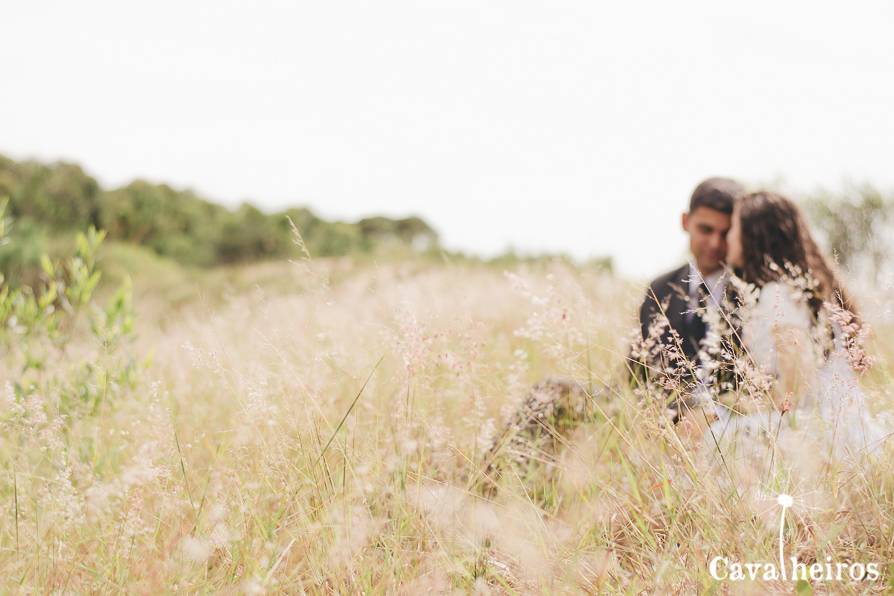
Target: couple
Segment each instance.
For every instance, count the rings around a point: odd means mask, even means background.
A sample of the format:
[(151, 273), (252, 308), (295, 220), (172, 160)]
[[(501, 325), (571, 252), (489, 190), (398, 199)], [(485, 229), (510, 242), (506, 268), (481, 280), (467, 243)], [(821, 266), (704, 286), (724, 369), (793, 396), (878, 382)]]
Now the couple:
[(670, 415), (680, 431), (696, 439), (704, 451), (746, 458), (780, 451), (809, 437), (814, 447), (842, 458), (880, 452), (891, 427), (883, 418), (868, 412), (858, 376), (869, 364), (861, 345), (864, 332), (857, 308), (826, 257), (821, 253), (799, 208), (790, 200), (773, 192), (746, 192), (741, 184), (726, 178), (709, 178), (696, 187), (681, 224), (689, 236), (692, 262), (652, 281), (640, 310), (642, 340), (635, 345), (631, 357), (633, 376), (639, 386), (655, 386), (672, 398)]

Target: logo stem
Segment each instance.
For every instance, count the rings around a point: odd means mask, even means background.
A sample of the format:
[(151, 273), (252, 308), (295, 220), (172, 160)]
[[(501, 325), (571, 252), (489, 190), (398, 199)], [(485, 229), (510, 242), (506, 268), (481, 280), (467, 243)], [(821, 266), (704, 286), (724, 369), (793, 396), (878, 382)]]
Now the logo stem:
[(780, 568), (783, 581), (787, 581), (786, 570), (784, 558), (784, 539), (783, 535), (784, 529), (785, 514), (787, 507), (783, 506), (781, 511), (779, 531), (779, 554)]

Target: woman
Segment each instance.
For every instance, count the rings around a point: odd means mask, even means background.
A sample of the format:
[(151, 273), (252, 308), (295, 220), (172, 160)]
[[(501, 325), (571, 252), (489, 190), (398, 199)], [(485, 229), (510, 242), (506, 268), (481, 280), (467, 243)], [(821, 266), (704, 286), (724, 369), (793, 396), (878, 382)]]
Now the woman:
[[(841, 457), (877, 453), (883, 445), (889, 424), (868, 412), (857, 374), (869, 364), (861, 347), (862, 327), (853, 301), (818, 248), (798, 207), (785, 197), (769, 192), (755, 192), (738, 199), (728, 237), (728, 261), (735, 273), (731, 287), (736, 296), (736, 321), (718, 321), (710, 326), (716, 331), (703, 342), (704, 361), (725, 362), (735, 370), (739, 385), (734, 402), (714, 401), (708, 409), (715, 418), (703, 435), (704, 448), (728, 458), (784, 453), (786, 445), (805, 447)], [(725, 327), (728, 331), (725, 337), (716, 335)]]

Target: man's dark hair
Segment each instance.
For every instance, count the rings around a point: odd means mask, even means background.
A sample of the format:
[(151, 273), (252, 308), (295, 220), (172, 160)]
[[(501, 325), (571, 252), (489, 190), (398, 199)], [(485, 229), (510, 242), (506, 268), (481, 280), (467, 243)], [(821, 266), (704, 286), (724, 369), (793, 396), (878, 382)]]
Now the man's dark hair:
[(692, 193), (689, 206), (690, 213), (701, 207), (707, 208), (727, 214), (732, 214), (735, 200), (745, 192), (744, 186), (732, 179), (721, 177), (712, 177), (701, 182)]

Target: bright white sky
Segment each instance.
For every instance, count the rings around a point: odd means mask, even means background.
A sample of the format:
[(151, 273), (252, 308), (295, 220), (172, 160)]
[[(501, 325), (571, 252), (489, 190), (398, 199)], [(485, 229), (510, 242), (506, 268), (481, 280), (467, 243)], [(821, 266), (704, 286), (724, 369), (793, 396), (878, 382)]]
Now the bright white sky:
[(695, 183), (708, 175), (732, 175), (754, 184), (783, 177), (794, 190), (837, 185), (846, 177), (894, 187), (894, 6), (889, 2), (715, 2), (411, 1), (345, 2), (199, 1), (30, 0), (5, 7), (0, 45), (0, 151), (16, 158), (75, 159), (106, 185), (120, 185), (137, 176), (189, 187), (231, 206), (246, 198), (268, 209), (304, 203), (325, 216), (353, 219), (375, 213), (423, 216), (440, 231), (447, 246), (491, 255), (509, 244), (523, 250), (563, 250), (580, 257), (611, 253), (623, 273), (646, 277), (681, 261), (686, 244), (677, 220)]

